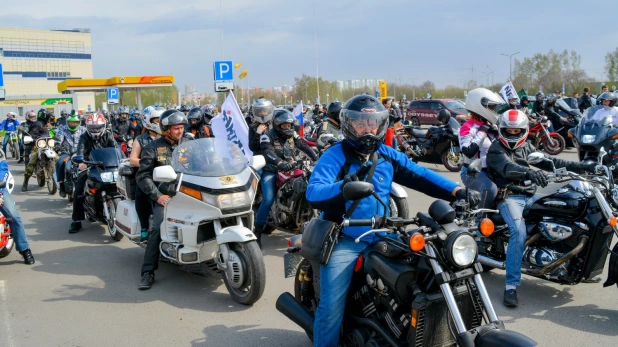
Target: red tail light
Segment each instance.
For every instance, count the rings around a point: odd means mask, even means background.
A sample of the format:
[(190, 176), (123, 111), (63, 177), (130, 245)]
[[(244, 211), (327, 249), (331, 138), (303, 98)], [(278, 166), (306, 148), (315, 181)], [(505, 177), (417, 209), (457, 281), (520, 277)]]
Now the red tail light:
[(356, 261), (354, 268), (354, 272), (357, 272), (362, 268), (363, 264), (363, 256), (364, 255), (360, 254)]
[(289, 238), (287, 239), (288, 247), (291, 248), (292, 246), (291, 239)]

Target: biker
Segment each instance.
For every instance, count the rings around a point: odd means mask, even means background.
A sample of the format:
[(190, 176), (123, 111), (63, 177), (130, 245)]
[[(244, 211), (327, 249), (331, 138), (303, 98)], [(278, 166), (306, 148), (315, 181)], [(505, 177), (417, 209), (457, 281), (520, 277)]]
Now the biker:
[(518, 101), (518, 97), (514, 95), (512, 95), (512, 96), (508, 98), (508, 107), (503, 111), (506, 111), (510, 109), (517, 109), (519, 108)]
[[(503, 302), (507, 307), (516, 307), (518, 303), (516, 287), (520, 285), (521, 277), (521, 266), (526, 238), (526, 226), (523, 213), (536, 189), (533, 185), (525, 188), (524, 181), (529, 180), (537, 186), (545, 187), (548, 183), (548, 177), (544, 170), (552, 170), (551, 164), (546, 161), (533, 165), (543, 170), (531, 169), (527, 160), (528, 154), (537, 151), (532, 144), (526, 141), (529, 129), (527, 116), (523, 112), (516, 110), (509, 110), (501, 115), (499, 123), (499, 141), (494, 141), (490, 147), (487, 156), (487, 164), (489, 175), (499, 188), (499, 195), (504, 194), (504, 198), (498, 197), (498, 208), (509, 229), (510, 236), (506, 253), (506, 283)], [(597, 163), (587, 164), (550, 157), (556, 168), (565, 168), (571, 171), (597, 171)], [(515, 192), (516, 188), (520, 188), (524, 193)]]
[[(498, 115), (495, 111), (505, 103), (499, 95), (484, 88), (477, 88), (468, 92), (465, 102), (465, 107), (470, 112), (469, 120), (460, 127), (459, 138), (460, 149), (464, 156), (464, 163), (461, 171), (460, 176), (464, 185), (480, 192), (482, 196), (479, 207), (486, 208), (492, 208), (494, 200), (498, 191), (497, 187), (488, 176), (486, 158), (488, 150), (493, 140), (497, 138), (497, 131)], [(467, 168), (472, 161), (480, 157), (482, 164), (482, 170), (476, 178), (467, 174)], [(441, 110), (440, 113), (444, 111), (450, 114), (449, 110)]]
[(387, 98), (382, 101), (383, 106), (386, 108), (389, 113), (389, 125), (384, 141), (385, 144), (397, 150), (398, 146), (397, 145), (397, 141), (395, 136), (395, 132), (394, 125), (401, 120), (401, 116), (398, 112), (398, 110), (393, 107), (393, 99)]
[(128, 140), (130, 126), (128, 121), (129, 113), (128, 107), (121, 107), (118, 116), (115, 121), (112, 128), (113, 130), (113, 137), (118, 143), (125, 142)]
[[(6, 132), (4, 137), (3, 144), (3, 152), (6, 153), (6, 148), (12, 132), (16, 132), (20, 124), (20, 123), (16, 118), (16, 114), (13, 112), (8, 112), (6, 115), (6, 119), (0, 123), (0, 130), (4, 130)], [(21, 149), (21, 142), (20, 147)]]
[[(389, 119), (389, 113), (379, 100), (369, 95), (357, 95), (348, 100), (343, 106), (340, 119), (345, 139), (334, 145), (321, 157), (313, 171), (307, 189), (306, 197), (312, 207), (323, 211), (321, 218), (338, 223), (342, 222), (342, 217), (353, 201), (345, 201), (342, 195), (342, 188), (349, 182), (365, 179), (367, 165), (371, 165), (368, 158), (376, 151), (379, 159), (376, 164), (375, 173), (371, 181), (375, 191), (383, 201), (388, 202), (391, 185), (393, 181), (436, 198), (444, 199), (465, 198), (465, 191), (456, 183), (422, 166), (416, 165), (403, 154), (383, 144)], [(343, 235), (335, 245), (328, 265), (320, 265), (320, 278), (321, 286), (320, 301), (315, 314), (314, 331), (314, 346), (334, 346), (338, 344), (340, 329), (344, 311), (347, 293), (358, 256), (375, 240), (373, 236), (364, 237), (358, 244), (353, 240), (372, 228), (369, 227), (347, 227), (343, 228)], [(384, 209), (373, 196), (361, 200), (350, 219), (367, 218), (376, 214), (383, 215)], [(478, 202), (478, 192), (471, 191), (472, 203)]]
[(58, 128), (63, 125), (66, 125), (66, 119), (68, 115), (67, 111), (63, 109), (60, 114), (61, 118), (57, 120), (55, 124)]
[(204, 127), (207, 128), (209, 133), (210, 133), (210, 137), (214, 137), (214, 134), (212, 130), (211, 122), (214, 117), (215, 117), (215, 113), (216, 113), (212, 105), (206, 105), (202, 107), (202, 110), (204, 114), (204, 118), (203, 123), (204, 123)]
[(55, 149), (59, 155), (56, 165), (56, 173), (59, 189), (59, 195), (64, 198), (66, 195), (65, 188), (63, 183), (65, 178), (65, 164), (72, 154), (76, 153), (79, 140), (82, 134), (86, 132), (86, 128), (80, 125), (80, 121), (78, 115), (70, 115), (66, 121), (66, 125), (60, 126), (55, 136)]
[(567, 118), (561, 116), (555, 109), (555, 103), (558, 98), (557, 94), (548, 94), (546, 102), (544, 109), (544, 115), (551, 121), (552, 125), (549, 130), (551, 132), (555, 129), (560, 129), (564, 127), (563, 123), (569, 122)]
[[(5, 188), (0, 189), (0, 213), (6, 218), (11, 220), (9, 223), (12, 237), (13, 237), (17, 251), (22, 255), (25, 264), (30, 265), (34, 264), (35, 260), (30, 249), (23, 223), (19, 215), (14, 201), (9, 191)], [(0, 152), (0, 177), (7, 179), (9, 175), (9, 169), (4, 152)]]
[[(103, 114), (89, 114), (86, 120), (86, 131), (79, 138), (75, 156), (83, 156), (86, 161), (91, 153), (94, 149), (106, 148), (116, 148), (116, 143), (111, 132), (107, 131), (106, 121)], [(88, 177), (87, 173), (81, 171), (88, 169), (86, 163), (79, 163), (78, 168), (80, 175), (75, 183), (73, 207), (72, 218), (72, 222), (69, 229), (69, 233), (76, 233), (82, 229), (81, 221), (85, 219), (83, 203), (84, 199), (83, 191)]]
[(187, 132), (192, 134), (196, 139), (202, 138), (206, 138), (211, 137), (211, 131), (204, 123), (204, 113), (200, 107), (194, 107), (189, 111), (187, 115), (187, 119), (189, 127), (186, 130)]
[(50, 125), (50, 121), (51, 115), (46, 109), (42, 108), (37, 112), (37, 117), (44, 127), (48, 127)]
[[(163, 110), (158, 110), (153, 107), (147, 107), (144, 111), (144, 116), (142, 121), (144, 132), (135, 138), (133, 148), (130, 157), (130, 162), (131, 166), (138, 167), (142, 151), (148, 144), (161, 136), (161, 131), (159, 123)], [(147, 242), (149, 234), (149, 218), (152, 213), (152, 205), (149, 197), (137, 185), (135, 192), (135, 206), (138, 217), (140, 221), (141, 229), (141, 233), (140, 242)]]
[(589, 116), (590, 121), (591, 120), (599, 121), (603, 122), (606, 117), (612, 117), (612, 126), (618, 127), (618, 108), (615, 107), (617, 98), (615, 94), (611, 92), (606, 92), (599, 95), (598, 99), (599, 101), (599, 105), (603, 105), (603, 109), (595, 112), (594, 115)]
[(191, 106), (190, 108), (189, 106), (185, 104), (180, 107), (180, 112), (181, 112), (186, 116), (189, 114), (187, 113), (191, 110)]
[(536, 113), (539, 115), (544, 115), (544, 98), (545, 96), (543, 92), (540, 91), (536, 93), (535, 97), (535, 101), (533, 104), (532, 113)]
[(326, 119), (319, 127), (317, 133), (317, 147), (321, 153), (327, 149), (336, 142), (340, 141), (343, 137), (342, 131), (339, 120), (339, 115), (342, 108), (342, 102), (333, 102), (328, 106)]
[(149, 236), (141, 272), (141, 280), (137, 289), (144, 290), (150, 289), (154, 281), (154, 272), (158, 269), (159, 247), (161, 241), (160, 226), (164, 217), (164, 208), (174, 191), (167, 191), (165, 184), (159, 186), (153, 179), (153, 172), (155, 167), (171, 164), (173, 150), (182, 142), (193, 139), (188, 136), (184, 136), (187, 119), (183, 113), (177, 110), (170, 109), (162, 113), (160, 119), (160, 128), (162, 132), (162, 136), (151, 142), (142, 149), (141, 153), (140, 166), (136, 175), (138, 187), (154, 202), (153, 209), (153, 224)]
[(275, 198), (275, 184), (277, 171), (288, 171), (293, 170), (295, 147), (303, 152), (314, 162), (319, 159), (313, 150), (298, 135), (294, 130), (294, 123), (296, 119), (292, 113), (284, 109), (277, 109), (273, 115), (273, 129), (261, 135), (260, 140), (261, 153), (265, 158), (267, 163), (263, 170), (260, 183), (262, 191), (263, 198), (255, 218), (255, 222), (254, 233), (257, 238), (258, 245), (261, 247), (261, 235), (266, 225), (269, 213)]
[(265, 132), (269, 130), (271, 120), (273, 116), (274, 106), (272, 102), (261, 97), (252, 104), (252, 123), (249, 127), (249, 146), (254, 155), (260, 155), (262, 152), (260, 142), (260, 138)]
[(26, 119), (25, 130), (32, 139), (32, 143), (25, 145), (25, 154), (27, 158), (26, 168), (24, 174), (24, 181), (21, 190), (23, 192), (27, 191), (28, 182), (33, 173), (34, 173), (35, 167), (38, 161), (38, 152), (34, 150), (36, 142), (40, 137), (49, 135), (47, 129), (41, 121), (37, 119), (37, 115), (31, 111), (26, 113)]
[(140, 115), (138, 110), (135, 109), (130, 111), (129, 124), (129, 128), (128, 135), (129, 139), (134, 139), (142, 133), (142, 123), (140, 120)]

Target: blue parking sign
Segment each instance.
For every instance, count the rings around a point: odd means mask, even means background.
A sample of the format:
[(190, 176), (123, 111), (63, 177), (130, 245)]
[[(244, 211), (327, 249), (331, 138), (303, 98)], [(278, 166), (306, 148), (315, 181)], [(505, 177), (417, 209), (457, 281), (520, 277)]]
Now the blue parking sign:
[(108, 88), (107, 91), (108, 104), (117, 104), (119, 101), (119, 89), (117, 88)]
[(233, 81), (233, 66), (232, 61), (214, 61), (214, 81)]

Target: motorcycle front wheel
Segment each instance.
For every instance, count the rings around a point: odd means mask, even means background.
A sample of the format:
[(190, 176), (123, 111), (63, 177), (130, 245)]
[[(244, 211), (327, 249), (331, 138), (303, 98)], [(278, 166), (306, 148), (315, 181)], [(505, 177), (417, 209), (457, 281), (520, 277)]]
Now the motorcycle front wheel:
[(559, 134), (551, 135), (551, 142), (549, 137), (545, 137), (543, 141), (543, 147), (544, 151), (550, 155), (557, 155), (561, 153), (565, 149), (566, 145), (565, 139)]
[(13, 152), (12, 155), (13, 159), (17, 159), (18, 160), (20, 156), (19, 147), (18, 143), (17, 142), (13, 142), (11, 146)]
[(409, 219), (409, 210), (408, 203), (406, 198), (402, 198), (390, 195), (389, 200), (389, 207), (392, 213), (391, 217), (400, 217), (404, 219)]
[(106, 206), (108, 210), (109, 217), (110, 218), (106, 220), (107, 224), (108, 231), (113, 240), (118, 241), (123, 239), (124, 235), (117, 231), (115, 227), (115, 217), (118, 203), (120, 202), (121, 198), (111, 198), (106, 201)]
[(463, 155), (460, 150), (459, 146), (453, 146), (446, 150), (441, 154), (441, 158), (442, 162), (446, 169), (452, 172), (459, 172), (463, 164)]
[(39, 187), (44, 187), (46, 183), (46, 180), (44, 170), (41, 169), (36, 172), (37, 183)]
[(242, 243), (235, 243), (229, 244), (230, 248), (237, 256), (240, 262), (243, 279), (242, 283), (238, 284), (234, 283), (234, 278), (228, 278), (228, 271), (223, 271), (223, 280), (227, 289), (234, 301), (244, 305), (250, 305), (258, 301), (263, 294), (265, 287), (265, 281), (266, 277), (265, 270), (265, 266), (261, 251), (255, 240)]

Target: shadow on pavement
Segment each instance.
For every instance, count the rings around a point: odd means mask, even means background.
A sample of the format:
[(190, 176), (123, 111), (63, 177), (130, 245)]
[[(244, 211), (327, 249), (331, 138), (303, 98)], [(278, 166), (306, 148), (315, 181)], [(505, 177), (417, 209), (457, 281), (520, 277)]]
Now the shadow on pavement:
[(241, 325), (232, 327), (228, 327), (223, 325), (215, 325), (204, 328), (203, 332), (206, 337), (191, 342), (192, 347), (220, 346), (224, 345), (251, 346), (301, 346), (312, 346), (312, 343), (304, 332), (279, 329), (261, 329), (263, 328), (253, 329), (259, 325)]
[[(33, 241), (59, 241), (68, 240), (81, 243), (101, 245), (106, 244), (113, 244), (117, 242), (113, 240), (109, 234), (106, 226), (98, 222), (94, 222), (82, 221), (82, 230), (74, 234), (67, 233), (71, 222), (71, 217), (62, 216), (61, 218), (57, 217), (48, 217), (34, 218), (24, 225), (28, 233), (28, 238)], [(31, 231), (36, 229), (36, 233)]]

